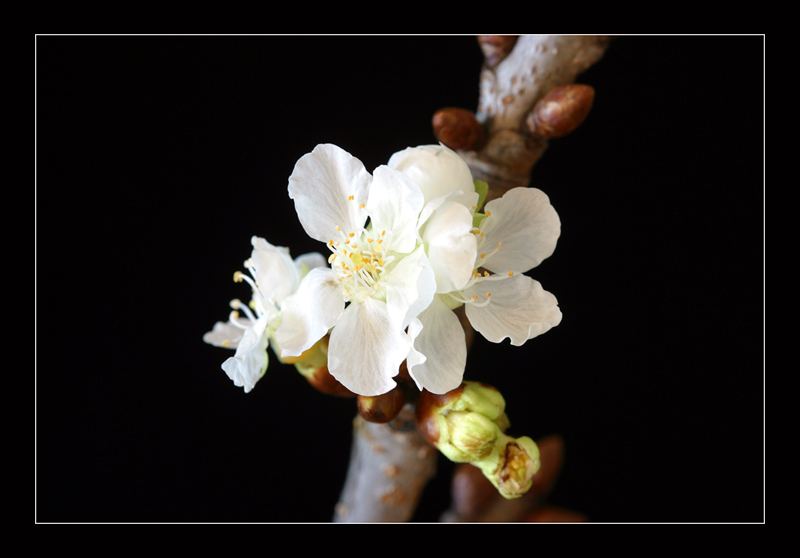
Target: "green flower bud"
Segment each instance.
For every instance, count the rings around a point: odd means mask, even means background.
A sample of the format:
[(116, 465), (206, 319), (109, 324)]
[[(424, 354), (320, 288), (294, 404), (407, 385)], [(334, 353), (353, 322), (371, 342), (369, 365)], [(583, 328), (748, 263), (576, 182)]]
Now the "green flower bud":
[(533, 440), (528, 437), (512, 438), (504, 435), (495, 447), (495, 451), (484, 459), (472, 462), (472, 464), (480, 468), (484, 475), (497, 489), (502, 496), (509, 499), (521, 496), (531, 487), (533, 477), (541, 466), (538, 447)]
[(502, 433), (496, 423), (480, 413), (465, 411), (452, 411), (443, 418), (447, 426), (448, 440), (440, 440), (439, 449), (451, 460), (455, 462), (470, 462), (488, 457), (492, 452), (496, 442)]
[(531, 486), (533, 477), (540, 467), (538, 446), (529, 437), (513, 438), (503, 432), (510, 425), (505, 410), (505, 401), (499, 391), (488, 385), (475, 382), (464, 382), (459, 388), (441, 396), (424, 392), (420, 395), (417, 405), (417, 426), (420, 433), (441, 451), (451, 462), (470, 463), (479, 468), (504, 498), (516, 498), (525, 493)]

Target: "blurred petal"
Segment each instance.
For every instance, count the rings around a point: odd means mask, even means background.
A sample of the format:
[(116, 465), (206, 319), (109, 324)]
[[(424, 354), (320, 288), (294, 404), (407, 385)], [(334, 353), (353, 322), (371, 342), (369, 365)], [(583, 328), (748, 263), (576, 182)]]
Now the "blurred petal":
[(235, 349), (238, 345), (244, 334), (245, 329), (251, 326), (250, 321), (245, 318), (239, 318), (240, 325), (236, 325), (230, 321), (226, 322), (217, 321), (214, 325), (212, 331), (206, 333), (203, 337), (204, 342), (219, 347)]

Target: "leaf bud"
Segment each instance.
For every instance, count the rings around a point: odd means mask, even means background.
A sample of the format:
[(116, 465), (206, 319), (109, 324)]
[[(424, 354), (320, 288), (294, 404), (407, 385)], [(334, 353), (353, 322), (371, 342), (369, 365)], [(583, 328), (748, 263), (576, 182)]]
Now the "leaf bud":
[(437, 140), (454, 150), (469, 150), (478, 149), (484, 141), (484, 129), (473, 112), (466, 109), (451, 107), (446, 107), (435, 112), (432, 118), (433, 133)]
[(357, 395), (357, 408), (360, 415), (365, 421), (376, 423), (386, 423), (396, 418), (406, 401), (403, 388), (400, 384), (388, 392), (377, 396), (371, 396)]
[[(354, 397), (355, 395), (338, 381), (328, 370), (327, 361), (328, 338), (326, 335), (313, 346), (298, 357), (283, 358), (279, 359), (286, 364), (293, 364), (300, 374), (315, 388), (319, 391), (326, 394), (344, 397)], [(276, 347), (276, 353), (280, 355), (280, 350)]]
[(595, 92), (591, 86), (580, 84), (568, 84), (556, 88), (550, 92), (536, 104), (526, 120), (528, 128), (533, 136), (545, 139), (550, 139), (562, 137), (572, 132), (585, 120), (592, 106)]

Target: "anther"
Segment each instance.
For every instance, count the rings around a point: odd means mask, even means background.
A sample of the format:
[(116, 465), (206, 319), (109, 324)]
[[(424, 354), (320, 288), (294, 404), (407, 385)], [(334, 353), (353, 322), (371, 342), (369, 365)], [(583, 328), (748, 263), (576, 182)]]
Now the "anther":
[(350, 195), (348, 198), (349, 201), (353, 201), (354, 199), (354, 195)]
[(513, 276), (514, 272), (510, 270), (508, 273), (509, 278), (510, 277)]
[(240, 271), (236, 271), (233, 276), (233, 281), (239, 283), (237, 282), (241, 282), (243, 279), (243, 273)]

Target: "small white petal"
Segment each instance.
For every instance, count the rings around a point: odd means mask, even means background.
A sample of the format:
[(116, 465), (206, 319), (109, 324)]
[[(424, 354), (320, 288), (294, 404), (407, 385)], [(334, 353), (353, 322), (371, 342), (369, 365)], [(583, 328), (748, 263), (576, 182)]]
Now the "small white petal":
[(505, 273), (511, 270), (515, 272), (523, 273), (537, 266), (554, 252), (561, 228), (559, 217), (545, 193), (535, 188), (517, 187), (509, 190), (500, 198), (488, 202), (485, 207), (486, 216), (480, 227), (485, 236), (485, 244), (487, 252), (501, 242), (501, 248), (483, 264), (485, 268), (498, 273)]
[(335, 237), (337, 225), (349, 233), (362, 228), (366, 220), (366, 212), (361, 206), (367, 202), (367, 194), (372, 178), (359, 160), (337, 146), (330, 144), (321, 144), (298, 160), (290, 177), (288, 189), (290, 198), (294, 200), (298, 217), (307, 234), (314, 239), (325, 242)]
[(264, 374), (268, 365), (268, 339), (265, 333), (267, 322), (267, 316), (258, 319), (253, 326), (244, 331), (244, 335), (237, 348), (234, 356), (229, 358), (222, 364), (222, 368), (235, 385), (244, 388), (245, 393), (251, 391), (257, 382)]
[(459, 191), (465, 194), (474, 193), (475, 189), (473, 179), (469, 168), (465, 161), (453, 150), (442, 145), (424, 145), (416, 147), (410, 147), (394, 154), (390, 158), (388, 166), (398, 170), (409, 176), (417, 185), (424, 195), (426, 202)]
[(543, 289), (540, 283), (525, 275), (516, 275), (504, 279), (477, 283), (463, 292), (468, 298), (476, 294), (479, 302), (486, 300), (486, 292), (492, 292), (487, 305), (466, 304), (466, 313), (471, 325), (487, 339), (492, 342), (498, 343), (508, 337), (512, 345), (519, 346), (529, 339), (547, 331), (561, 322), (561, 314), (555, 296)]
[(473, 273), (477, 250), (477, 243), (472, 230), (472, 216), (470, 211), (460, 204), (447, 201), (439, 206), (424, 225), (420, 236), (427, 247), (428, 257), (435, 274), (438, 293), (446, 293), (461, 290), (467, 284)]
[(467, 352), (464, 329), (457, 315), (441, 301), (440, 297), (436, 297), (430, 306), (419, 315), (415, 328), (409, 327), (409, 335), (417, 334), (414, 343), (414, 350), (425, 356), (425, 362), (419, 362), (419, 358), (410, 354), (407, 362), (409, 373), (416, 383), (419, 389), (425, 389), (433, 393), (441, 394), (449, 392), (461, 384), (466, 364)]
[(385, 302), (368, 297), (360, 301), (351, 303), (345, 310), (330, 335), (328, 354), (328, 368), (332, 375), (349, 390), (359, 395), (372, 396), (388, 392), (396, 385), (392, 378), (398, 374), (400, 366), (409, 353), (411, 342), (407, 334), (390, 320)]
[(384, 230), (391, 236), (387, 241), (392, 251), (400, 253), (409, 253), (415, 248), (417, 239), (416, 230), (418, 217), (423, 206), (423, 195), (417, 186), (405, 175), (386, 166), (380, 166), (374, 172), (374, 178), (369, 191), (369, 197), (366, 208), (372, 223), (373, 234), (380, 235)]
[(281, 347), (281, 356), (299, 356), (327, 333), (330, 328), (334, 326), (344, 310), (344, 301), (339, 285), (335, 282), (333, 270), (319, 267), (311, 270), (301, 282), (296, 292), (285, 299), (281, 311), (281, 324), (276, 333), (276, 342)]
[(218, 321), (214, 325), (212, 331), (206, 333), (203, 337), (203, 341), (214, 346), (219, 347), (235, 349), (238, 345), (244, 334), (245, 329), (252, 326), (250, 321), (245, 318), (240, 318), (241, 325), (236, 325), (229, 321), (225, 322)]

